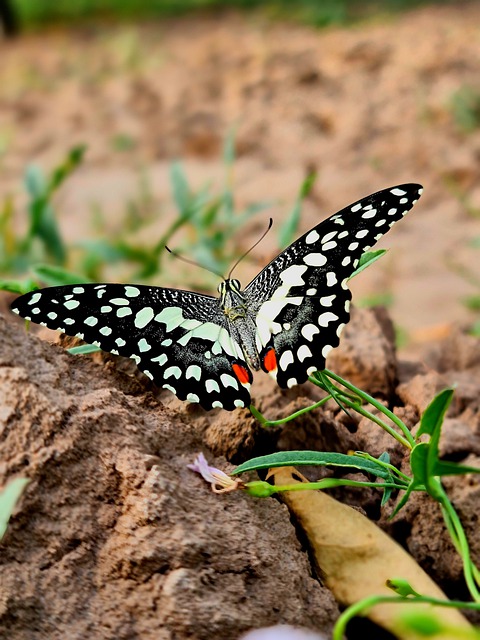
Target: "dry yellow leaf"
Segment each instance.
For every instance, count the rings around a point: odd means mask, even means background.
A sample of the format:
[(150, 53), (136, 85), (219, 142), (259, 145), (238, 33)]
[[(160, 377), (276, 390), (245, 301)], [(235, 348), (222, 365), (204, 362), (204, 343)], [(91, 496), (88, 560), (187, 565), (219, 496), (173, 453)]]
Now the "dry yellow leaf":
[[(320, 491), (284, 491), (282, 497), (306, 533), (326, 584), (339, 602), (348, 606), (370, 595), (393, 595), (393, 591), (386, 586), (386, 580), (393, 578), (402, 578), (407, 580), (415, 591), (423, 595), (446, 600), (446, 596), (405, 550), (378, 527), (358, 511), (337, 501)], [(368, 617), (397, 636), (401, 640), (416, 640), (421, 638), (410, 631), (407, 636), (398, 621), (401, 614), (407, 611), (418, 612), (423, 609), (432, 612), (432, 606), (427, 604), (410, 604), (406, 602), (398, 604), (378, 604), (367, 612)], [(470, 624), (458, 610), (435, 606), (435, 615), (449, 627), (471, 628)], [(276, 485), (289, 485), (307, 481), (293, 468), (285, 467), (271, 470)], [(428, 636), (435, 640), (452, 640), (445, 635)]]

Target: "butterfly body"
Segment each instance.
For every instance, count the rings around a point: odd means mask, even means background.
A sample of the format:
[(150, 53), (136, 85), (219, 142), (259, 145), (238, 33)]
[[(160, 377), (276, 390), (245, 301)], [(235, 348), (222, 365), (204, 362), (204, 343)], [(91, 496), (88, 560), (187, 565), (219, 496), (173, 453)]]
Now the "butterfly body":
[(219, 408), (230, 410), (250, 404), (251, 371), (263, 370), (274, 378), (280, 387), (287, 388), (305, 382), (310, 374), (323, 368), (329, 351), (338, 345), (342, 329), (349, 319), (350, 293), (347, 281), (357, 267), (360, 257), (412, 207), (422, 192), (419, 185), (408, 184), (381, 191), (347, 207), (310, 230), (277, 256), (243, 289), (237, 279), (226, 279), (219, 284), (217, 297), (181, 290), (141, 285), (103, 284), (85, 284), (47, 288), (24, 295), (12, 303), (12, 310), (25, 318), (82, 339), (112, 353), (132, 358), (147, 376), (182, 399), (199, 403), (206, 409)]

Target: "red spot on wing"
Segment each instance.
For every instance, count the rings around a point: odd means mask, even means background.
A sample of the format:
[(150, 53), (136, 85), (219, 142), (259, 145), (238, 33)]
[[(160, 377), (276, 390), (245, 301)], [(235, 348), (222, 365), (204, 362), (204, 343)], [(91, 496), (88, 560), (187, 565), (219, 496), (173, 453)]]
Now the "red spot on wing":
[(235, 363), (231, 365), (237, 378), (241, 384), (249, 384), (252, 379), (250, 371), (245, 367), (241, 365)]
[(265, 355), (263, 360), (263, 364), (266, 371), (269, 372), (273, 371), (277, 369), (277, 359), (275, 351), (272, 347)]

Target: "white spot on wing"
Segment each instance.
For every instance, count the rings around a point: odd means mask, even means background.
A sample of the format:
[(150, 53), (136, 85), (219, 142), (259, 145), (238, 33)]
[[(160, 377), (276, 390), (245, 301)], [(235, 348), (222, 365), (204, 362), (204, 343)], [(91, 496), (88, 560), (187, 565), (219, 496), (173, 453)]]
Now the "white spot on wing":
[(220, 377), (222, 384), (226, 387), (230, 386), (237, 390), (239, 389), (238, 383), (236, 379), (232, 376), (226, 373), (222, 373)]
[(398, 188), (394, 188), (390, 190), (390, 193), (396, 196), (402, 196), (406, 195), (406, 191), (403, 190)]
[(377, 213), (377, 210), (375, 209), (371, 209), (364, 212), (361, 217), (364, 219), (369, 219), (375, 217)]
[(330, 322), (333, 322), (338, 320), (339, 319), (337, 315), (331, 312), (324, 312), (319, 316), (318, 320), (318, 324), (323, 327), (327, 327)]
[(320, 332), (319, 328), (315, 325), (311, 323), (302, 327), (301, 332), (302, 336), (309, 341), (312, 341), (314, 335)]
[(295, 286), (301, 286), (305, 285), (302, 275), (309, 269), (306, 265), (292, 265), (279, 274), (283, 284), (276, 289), (270, 300), (265, 301), (259, 308), (256, 319), (257, 330), (256, 337), (256, 343), (259, 350), (268, 344), (271, 335), (279, 333), (282, 329), (281, 325), (275, 320), (289, 303), (298, 306), (304, 302), (304, 296), (288, 296), (291, 288)]
[(98, 323), (98, 318), (91, 316), (90, 316), (85, 319), (84, 323), (88, 325), (93, 327), (94, 326)]
[(193, 393), (189, 393), (186, 398), (187, 401), (193, 403), (199, 403), (200, 400), (198, 395)]
[(366, 229), (358, 231), (355, 235), (355, 237), (359, 238), (363, 238), (368, 235), (369, 231), (369, 230)]
[(220, 388), (218, 384), (215, 380), (211, 379), (207, 379), (205, 383), (205, 386), (208, 393), (210, 393), (214, 391), (218, 393), (220, 392)]
[(138, 341), (138, 345), (140, 352), (144, 352), (148, 351), (152, 348), (150, 344), (147, 342), (145, 338), (142, 338)]
[(38, 292), (34, 294), (33, 295), (29, 301), (28, 304), (31, 305), (35, 304), (39, 301), (42, 296), (42, 294)]
[(180, 378), (181, 374), (181, 369), (177, 366), (170, 366), (165, 370), (164, 375), (163, 373), (165, 379), (172, 376), (176, 378), (176, 379)]
[(186, 378), (188, 379), (192, 377), (199, 381), (201, 377), (201, 370), (200, 366), (196, 365), (189, 365), (189, 366), (186, 371)]
[[(303, 260), (307, 265), (316, 267), (320, 267), (326, 264), (327, 258), (323, 254), (319, 253), (311, 253), (304, 256)], [(324, 248), (328, 245), (324, 245), (323, 249)], [(335, 244), (337, 243), (332, 243)]]
[(331, 241), (322, 245), (322, 250), (327, 251), (337, 247), (337, 243), (335, 241)]
[(285, 371), (289, 364), (293, 364), (294, 360), (293, 354), (291, 350), (287, 350), (282, 353), (282, 354), (279, 360), (279, 368), (284, 371)]
[(320, 304), (323, 306), (328, 307), (332, 306), (333, 302), (337, 295), (333, 294), (329, 296), (324, 296), (320, 298)]
[(313, 355), (311, 351), (307, 345), (303, 344), (299, 348), (297, 352), (297, 356), (300, 361), (303, 362), (306, 358), (310, 358), (314, 356)]
[(325, 359), (326, 358), (333, 348), (331, 345), (325, 345), (322, 349), (322, 355)]
[(148, 325), (153, 319), (155, 315), (153, 308), (149, 307), (145, 307), (136, 313), (134, 323), (137, 328), (141, 329)]
[(339, 338), (346, 324), (342, 323), (337, 327), (336, 332), (336, 333)]
[(136, 297), (140, 295), (140, 290), (136, 287), (128, 285), (126, 286), (125, 287), (125, 295), (128, 297)]
[(314, 229), (306, 236), (305, 241), (308, 245), (314, 243), (319, 240), (320, 237), (317, 231)]
[(166, 383), (162, 385), (162, 388), (166, 389), (170, 391), (174, 394), (176, 395), (176, 389), (170, 385)]
[(337, 278), (335, 272), (329, 272), (326, 274), (327, 280), (327, 286), (330, 287), (334, 286), (338, 283)]
[(112, 333), (112, 329), (111, 328), (106, 326), (99, 329), (99, 332), (103, 335), (108, 336)]
[[(332, 231), (328, 233), (322, 238), (322, 244), (327, 243), (333, 239), (337, 234), (339, 232), (335, 231)], [(339, 235), (339, 236), (340, 237), (342, 234)], [(343, 232), (341, 233), (346, 233), (344, 232)]]
[(80, 305), (79, 301), (75, 300), (69, 300), (64, 303), (64, 305), (67, 309), (72, 310), (76, 308)]

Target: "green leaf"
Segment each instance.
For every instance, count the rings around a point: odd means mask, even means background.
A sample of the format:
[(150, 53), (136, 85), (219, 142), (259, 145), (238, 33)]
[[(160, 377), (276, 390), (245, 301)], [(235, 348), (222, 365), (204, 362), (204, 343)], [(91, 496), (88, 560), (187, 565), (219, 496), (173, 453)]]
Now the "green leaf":
[(480, 468), (467, 466), (452, 462), (440, 460), (437, 460), (434, 466), (434, 475), (438, 476), (451, 475), (462, 475), (470, 473), (480, 474)]
[(44, 175), (40, 168), (36, 165), (32, 164), (27, 166), (24, 176), (24, 184), (29, 195), (31, 196), (32, 200), (37, 200), (44, 197), (47, 191), (47, 183)]
[(29, 479), (23, 478), (16, 478), (7, 484), (3, 491), (0, 494), (0, 540), (1, 540), (6, 530), (11, 515), (21, 495), (29, 481)]
[(413, 479), (405, 492), (400, 499), (394, 509), (392, 513), (389, 517), (389, 520), (393, 519), (405, 505), (407, 502), (411, 494), (417, 487), (419, 490), (421, 485), (417, 485)]
[(171, 167), (170, 172), (170, 176), (172, 187), (173, 197), (179, 212), (183, 217), (190, 211), (189, 218), (193, 213), (193, 208), (190, 207), (191, 196), (190, 195), (190, 190), (186, 176), (181, 163), (179, 162), (174, 162)]
[(102, 351), (102, 349), (94, 345), (84, 344), (86, 345), (81, 345), (67, 349), (67, 352), (73, 355), (84, 355), (97, 352)]
[(433, 437), (435, 434), (439, 434), (445, 415), (452, 400), (454, 392), (454, 388), (447, 388), (439, 393), (426, 408), (422, 415), (419, 429), (417, 433), (417, 438), (423, 434), (427, 434)]
[(412, 588), (408, 581), (402, 578), (393, 578), (386, 581), (386, 586), (402, 597), (406, 597), (410, 596), (421, 597), (421, 595)]
[(70, 272), (60, 267), (46, 264), (37, 264), (31, 268), (31, 271), (37, 279), (47, 286), (56, 286), (76, 284), (82, 284), (90, 282), (90, 280), (84, 276)]
[(415, 484), (420, 484), (427, 485), (431, 474), (429, 471), (429, 459), (430, 443), (422, 443), (415, 445), (411, 452), (410, 459), (410, 464), (414, 479)]
[(235, 143), (236, 131), (234, 126), (228, 132), (224, 142), (223, 151), (223, 160), (227, 166), (233, 166), (235, 159)]
[(54, 169), (50, 177), (48, 188), (49, 194), (50, 196), (81, 163), (87, 148), (86, 145), (79, 145), (72, 148), (63, 162)]
[(26, 279), (24, 280), (0, 280), (0, 290), (6, 291), (22, 295), (38, 289), (39, 287), (35, 281), (31, 279)]
[(285, 221), (280, 227), (278, 235), (278, 242), (280, 247), (284, 247), (292, 243), (297, 234), (300, 218), (302, 204), (304, 200), (312, 190), (316, 177), (316, 172), (310, 172), (303, 181), (293, 207), (289, 214), (287, 216)]
[(383, 249), (370, 252), (365, 252), (361, 257), (358, 265), (356, 269), (352, 274), (349, 279), (350, 279), (357, 275), (362, 271), (381, 258), (387, 251)]
[[(399, 620), (411, 631), (415, 634), (415, 637), (422, 636), (426, 638), (431, 637), (435, 638), (439, 636), (446, 637), (445, 632), (449, 633), (448, 630), (440, 619), (432, 612), (421, 610), (407, 610), (402, 613)], [(469, 635), (468, 637), (472, 638), (476, 636)]]
[(467, 296), (462, 299), (463, 304), (469, 309), (472, 311), (479, 311), (480, 309), (480, 295), (476, 294), (468, 296)]
[(308, 451), (285, 451), (254, 458), (238, 466), (230, 475), (235, 475), (249, 471), (286, 466), (302, 466), (306, 465), (327, 466), (335, 466), (359, 469), (364, 472), (386, 480), (391, 478), (390, 472), (382, 465), (370, 459), (366, 459), (359, 456), (328, 452)]
[(386, 487), (383, 492), (381, 500), (381, 506), (383, 507), (388, 502), (392, 495), (393, 491), (393, 487)]

